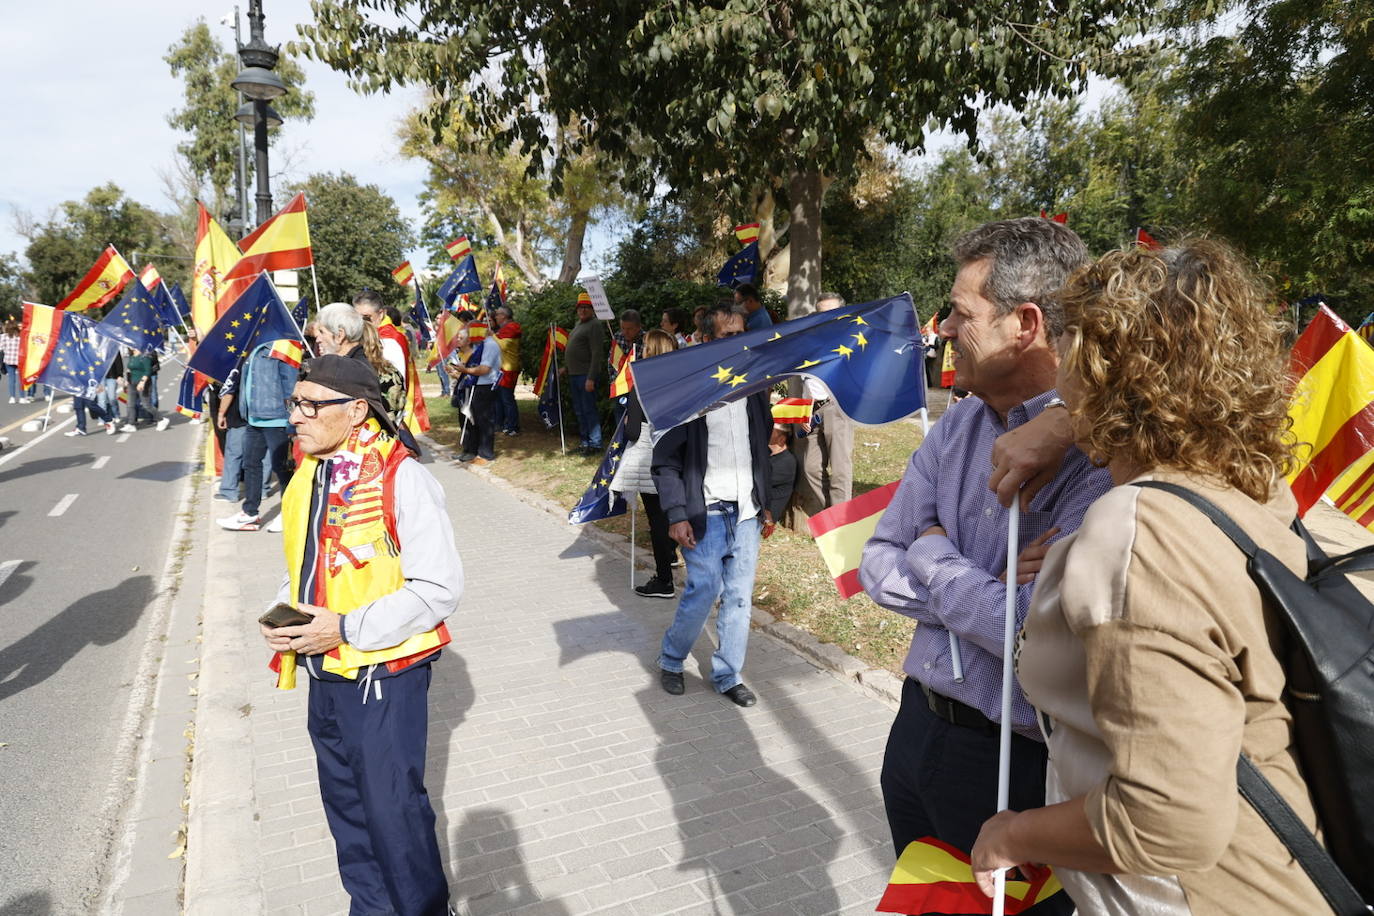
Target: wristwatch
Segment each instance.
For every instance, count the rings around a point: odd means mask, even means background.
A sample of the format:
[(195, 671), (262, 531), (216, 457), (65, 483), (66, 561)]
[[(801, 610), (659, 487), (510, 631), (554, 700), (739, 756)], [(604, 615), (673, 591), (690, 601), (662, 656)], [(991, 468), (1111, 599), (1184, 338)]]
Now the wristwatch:
[(1067, 409), (1067, 405), (1061, 397), (1055, 396), (1045, 403), (1043, 410), (1047, 410), (1056, 407), (1061, 407)]

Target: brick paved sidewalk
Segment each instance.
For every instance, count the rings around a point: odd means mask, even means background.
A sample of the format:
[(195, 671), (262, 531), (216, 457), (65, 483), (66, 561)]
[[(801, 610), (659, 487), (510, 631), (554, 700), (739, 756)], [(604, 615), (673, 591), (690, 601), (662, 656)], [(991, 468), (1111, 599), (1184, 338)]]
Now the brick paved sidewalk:
[[(708, 687), (709, 645), (702, 643), (688, 667), (688, 695), (670, 698), (659, 688), (653, 660), (676, 602), (638, 598), (628, 587), (628, 564), (582, 533), (474, 474), (441, 462), (429, 465), (447, 492), (467, 579), (466, 593), (450, 624), (455, 643), (434, 666), (428, 780), (455, 904), (463, 914), (871, 913), (893, 862), (876, 779), (892, 711), (855, 685), (816, 668), (774, 639), (754, 631), (744, 675), (761, 700), (749, 711), (735, 707)], [(196, 747), (208, 760), (193, 782), (187, 894), (188, 913), (343, 914), (347, 909), (320, 803), (305, 718), (306, 690), (275, 692), (254, 618), (280, 581), (279, 535), (211, 530), (205, 622), (207, 653)]]

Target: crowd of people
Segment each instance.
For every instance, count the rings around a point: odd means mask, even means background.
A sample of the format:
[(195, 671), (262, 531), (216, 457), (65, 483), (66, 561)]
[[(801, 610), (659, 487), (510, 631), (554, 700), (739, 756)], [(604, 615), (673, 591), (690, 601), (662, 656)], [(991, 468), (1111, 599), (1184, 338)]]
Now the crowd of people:
[[(1186, 241), (1168, 249), (1113, 252), (1095, 261), (1067, 226), (1036, 218), (986, 223), (957, 240), (949, 315), (938, 328), (968, 397), (951, 406), (918, 446), (864, 553), (858, 577), (875, 603), (917, 621), (879, 779), (895, 854), (928, 837), (968, 854), (979, 883), (989, 890), (996, 869), (1053, 866), (1065, 889), (1028, 913), (1231, 913), (1323, 911), (1323, 897), (1263, 819), (1237, 793), (1237, 755), (1250, 758), (1312, 831), (1317, 818), (1295, 756), (1278, 643), (1243, 557), (1174, 495), (1136, 484), (1169, 481), (1205, 495), (1296, 573), (1307, 563), (1288, 486), (1286, 351), (1264, 287), (1238, 254), (1213, 241)], [(447, 887), (421, 776), (429, 673), (463, 586), (442, 489), (414, 459), (420, 450), (405, 427), (408, 352), (388, 343), (386, 307), (366, 293), (322, 309), (308, 330), (317, 354), (296, 372), (257, 350), (215, 395), (220, 430), (243, 429), (232, 475), (228, 447), (221, 493), (244, 502), (224, 528), (256, 528), (267, 473), (280, 475), (287, 574), (277, 598), (306, 619), (262, 628), (286, 687), (303, 664), (311, 681), (308, 720), (344, 886), (362, 912), (447, 913)], [(813, 420), (800, 431), (774, 422), (766, 390), (668, 430), (654, 431), (635, 397), (614, 405), (626, 446), (611, 489), (641, 499), (649, 520), (655, 572), (636, 592), (678, 602), (657, 650), (658, 682), (673, 697), (687, 692), (686, 659), (716, 612), (709, 687), (742, 708), (759, 700), (744, 679), (759, 544), (785, 512), (802, 518), (851, 498), (853, 425), (815, 379), (794, 378), (787, 393), (814, 401)], [(606, 444), (596, 401), (625, 358), (652, 358), (771, 323), (755, 289), (740, 287), (733, 300), (688, 313), (670, 308), (652, 330), (630, 309), (609, 336), (587, 302), (578, 304), (563, 363), (583, 450), (599, 454)], [(519, 326), (505, 307), (485, 322), (463, 312), (454, 350), (439, 368), (463, 417), (461, 464), (491, 463), (497, 434), (519, 435), (514, 396)], [(1009, 811), (997, 811), (1003, 625), (1009, 597), (1020, 629), (1013, 700)], [(1021, 501), (1016, 581), (1007, 581), (1006, 505)], [(843, 298), (826, 292), (815, 308), (843, 308)], [(296, 468), (287, 456), (288, 426), (295, 428)], [(673, 569), (683, 564), (686, 580), (679, 597)]]

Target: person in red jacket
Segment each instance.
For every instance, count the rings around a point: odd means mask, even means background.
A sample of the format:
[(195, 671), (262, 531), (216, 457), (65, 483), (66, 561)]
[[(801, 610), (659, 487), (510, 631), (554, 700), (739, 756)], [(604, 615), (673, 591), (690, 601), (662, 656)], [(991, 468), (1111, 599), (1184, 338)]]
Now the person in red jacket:
[(495, 420), (497, 427), (507, 436), (517, 436), (520, 431), (519, 417), (514, 390), (520, 371), (520, 339), (522, 331), (521, 325), (513, 319), (513, 311), (504, 305), (493, 310), (493, 321), (497, 329), (495, 336), (501, 352), (500, 377), (496, 384), (495, 393), (496, 397)]

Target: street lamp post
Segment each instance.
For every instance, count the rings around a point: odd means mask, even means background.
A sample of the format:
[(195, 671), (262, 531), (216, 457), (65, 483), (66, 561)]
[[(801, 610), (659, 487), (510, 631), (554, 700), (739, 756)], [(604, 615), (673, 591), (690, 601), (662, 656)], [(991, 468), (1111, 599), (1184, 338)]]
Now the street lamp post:
[[(230, 226), (240, 239), (248, 234), (250, 224), (247, 215), (246, 144), (246, 128), (252, 125), (252, 106), (240, 92), (240, 99), (244, 104), (236, 114), (236, 119), (239, 123), (237, 154), (237, 181), (236, 196), (237, 216)], [(236, 5), (232, 14), (235, 37), (235, 53), (242, 47), (240, 8)], [(220, 23), (229, 24), (227, 15)], [(248, 112), (248, 120), (243, 117), (246, 108)]]
[(256, 181), (256, 222), (260, 225), (271, 217), (272, 207), (268, 167), (268, 119), (276, 114), (268, 107), (267, 102), (284, 94), (288, 88), (273, 71), (279, 59), (279, 49), (265, 43), (263, 28), (264, 17), (261, 0), (249, 0), (248, 17), (250, 24), (250, 41), (237, 49), (243, 68), (231, 85), (251, 101), (253, 116)]

